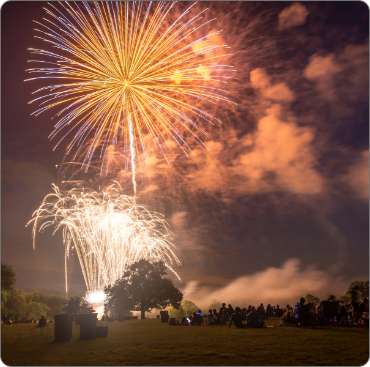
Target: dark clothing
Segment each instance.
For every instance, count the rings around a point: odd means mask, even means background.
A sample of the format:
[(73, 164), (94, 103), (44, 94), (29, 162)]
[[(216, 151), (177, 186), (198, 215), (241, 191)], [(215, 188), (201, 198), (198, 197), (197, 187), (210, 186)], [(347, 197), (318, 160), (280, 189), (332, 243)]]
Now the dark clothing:
[(252, 311), (252, 312), (248, 314), (247, 321), (249, 326), (254, 327), (262, 327), (263, 324), (260, 322), (260, 318), (259, 314), (255, 311)]
[(243, 324), (242, 321), (242, 315), (239, 313), (235, 313), (231, 316), (231, 320), (229, 326), (230, 327), (234, 321), (235, 326), (238, 328), (246, 328), (246, 324)]
[(227, 310), (227, 311), (230, 317), (231, 316), (232, 316), (234, 312), (234, 309), (231, 307), (230, 306)]
[(191, 321), (191, 325), (201, 325), (203, 322), (203, 317), (200, 315), (196, 314), (192, 319)]

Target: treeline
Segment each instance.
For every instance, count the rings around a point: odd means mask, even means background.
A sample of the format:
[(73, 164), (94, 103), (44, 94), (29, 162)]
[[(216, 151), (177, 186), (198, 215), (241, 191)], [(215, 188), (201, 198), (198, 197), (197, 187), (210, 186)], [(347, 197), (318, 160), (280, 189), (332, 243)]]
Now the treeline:
[(62, 313), (67, 304), (67, 299), (64, 297), (43, 294), (36, 291), (32, 293), (26, 293), (18, 289), (14, 288), (10, 290), (1, 290), (1, 310), (2, 316), (7, 315), (7, 319), (20, 319), (24, 317), (28, 319), (40, 319), (42, 315), (47, 319), (54, 320), (54, 315)]
[(69, 297), (69, 298), (52, 295), (43, 294), (36, 291), (32, 293), (27, 293), (14, 287), (16, 282), (15, 273), (12, 267), (1, 262), (1, 315), (3, 319), (6, 314), (6, 319), (10, 320), (21, 319), (25, 317), (28, 319), (40, 319), (42, 315), (47, 319), (54, 319), (54, 315), (64, 312), (70, 313), (91, 312), (90, 308), (81, 297)]

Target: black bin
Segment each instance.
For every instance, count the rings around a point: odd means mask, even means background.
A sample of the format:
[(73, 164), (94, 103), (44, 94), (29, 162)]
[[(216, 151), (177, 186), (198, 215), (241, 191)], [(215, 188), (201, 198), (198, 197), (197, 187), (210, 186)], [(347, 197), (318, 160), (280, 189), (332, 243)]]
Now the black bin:
[(97, 313), (90, 313), (88, 314), (81, 314), (79, 315), (80, 321), (80, 339), (83, 340), (87, 340), (92, 339), (96, 336), (97, 322)]
[(169, 311), (160, 311), (161, 321), (162, 322), (168, 322), (169, 317), (168, 312)]
[(69, 341), (71, 340), (72, 332), (72, 316), (69, 314), (60, 314), (58, 315), (54, 315), (55, 327), (55, 342), (60, 342)]
[(96, 336), (99, 337), (107, 337), (108, 327), (109, 326), (97, 326), (96, 331)]

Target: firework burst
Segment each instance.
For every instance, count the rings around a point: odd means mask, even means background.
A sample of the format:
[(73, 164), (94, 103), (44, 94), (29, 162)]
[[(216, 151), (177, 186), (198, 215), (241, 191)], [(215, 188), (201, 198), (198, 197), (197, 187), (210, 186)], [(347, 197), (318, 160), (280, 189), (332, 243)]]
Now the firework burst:
[(68, 292), (67, 279), (67, 261), (71, 252), (75, 248), (79, 259), (88, 292), (92, 294), (101, 291), (107, 286), (111, 285), (122, 276), (127, 266), (141, 259), (152, 261), (162, 261), (176, 274), (171, 265), (172, 263), (181, 264), (172, 249), (174, 247), (170, 240), (170, 232), (166, 223), (161, 215), (149, 212), (146, 208), (136, 205), (134, 198), (122, 194), (120, 185), (116, 182), (106, 190), (101, 192), (83, 189), (74, 189), (64, 192), (60, 191), (58, 187), (53, 185), (54, 193), (47, 195), (38, 210), (34, 212), (33, 217), (27, 225), (33, 223), (34, 248), (37, 230), (41, 231), (50, 226), (54, 228), (54, 233), (60, 229), (62, 230), (65, 249), (66, 263), (66, 288)]
[[(139, 2), (86, 2), (78, 3), (62, 2), (58, 7), (51, 3), (46, 11), (48, 15), (39, 26), (37, 37), (52, 45), (54, 51), (30, 48), (31, 53), (42, 56), (45, 60), (29, 60), (33, 62), (41, 62), (45, 65), (27, 70), (40, 76), (26, 80), (46, 78), (64, 82), (43, 87), (33, 92), (43, 94), (28, 103), (39, 102), (40, 106), (35, 115), (52, 108), (60, 109), (56, 115), (59, 119), (50, 138), (62, 136), (57, 145), (68, 135), (72, 136), (67, 148), (67, 154), (73, 151), (73, 160), (81, 160), (82, 167), (88, 168), (95, 155), (101, 159), (101, 173), (109, 171), (109, 147), (113, 150), (117, 145), (126, 157), (126, 166), (131, 165), (135, 187), (135, 157), (142, 151), (145, 162), (148, 163), (148, 146), (154, 144), (167, 160), (177, 143), (186, 154), (192, 150), (185, 140), (185, 134), (203, 142), (199, 135), (207, 135), (200, 125), (202, 120), (212, 123), (218, 120), (196, 105), (222, 101), (230, 102), (223, 90), (215, 87), (215, 82), (224, 83), (230, 78), (225, 72), (234, 71), (230, 65), (217, 65), (216, 58), (221, 57), (212, 53), (228, 46), (207, 43), (208, 37), (220, 33), (214, 32), (199, 39), (194, 36), (208, 22), (198, 25), (204, 11), (185, 21), (185, 15), (189, 14), (193, 4), (170, 25), (166, 21), (171, 10), (176, 6), (176, 2), (143, 3)], [(194, 47), (200, 44), (204, 47)]]

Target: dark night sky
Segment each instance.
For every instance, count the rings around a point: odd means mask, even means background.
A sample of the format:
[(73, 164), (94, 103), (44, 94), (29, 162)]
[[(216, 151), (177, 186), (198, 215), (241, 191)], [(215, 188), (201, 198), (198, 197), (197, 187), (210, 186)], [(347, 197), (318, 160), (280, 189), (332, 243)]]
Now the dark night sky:
[[(195, 146), (196, 157), (185, 161), (181, 155), (171, 169), (155, 166), (152, 181), (139, 183), (142, 203), (162, 208), (171, 226), (182, 266), (177, 269), (187, 293), (185, 298), (197, 300), (208, 290), (209, 299), (278, 301), (308, 293), (323, 295), (334, 290), (339, 297), (352, 280), (368, 280), (369, 265), (369, 160), (368, 8), (363, 2), (289, 2), (231, 3), (209, 3), (208, 15), (217, 18), (217, 29), (223, 29), (222, 38), (235, 54), (226, 61), (237, 69), (237, 80), (231, 81), (227, 88), (237, 105), (232, 107), (223, 105), (211, 112), (223, 121), (222, 126), (207, 127), (210, 137), (207, 143), (208, 151)], [(1, 11), (2, 119), (1, 129), (2, 177), (2, 238), (2, 261), (12, 265), (17, 275), (17, 287), (26, 291), (36, 290), (62, 295), (64, 291), (64, 251), (60, 233), (53, 236), (49, 230), (38, 236), (35, 251), (32, 247), (31, 228), (24, 227), (57, 178), (56, 165), (61, 162), (64, 152), (62, 146), (53, 152), (54, 143), (47, 138), (54, 128), (51, 118), (57, 111), (46, 112), (36, 117), (30, 115), (37, 107), (26, 103), (32, 99), (31, 95), (43, 82), (23, 82), (29, 77), (25, 70), (30, 67), (28, 47), (42, 47), (42, 42), (34, 38), (32, 19), (39, 20), (45, 15), (42, 8), (46, 2), (5, 2)], [(71, 259), (70, 294), (82, 294), (85, 288), (77, 259)], [(261, 296), (256, 285), (266, 290)], [(200, 3), (198, 10), (207, 5)]]

